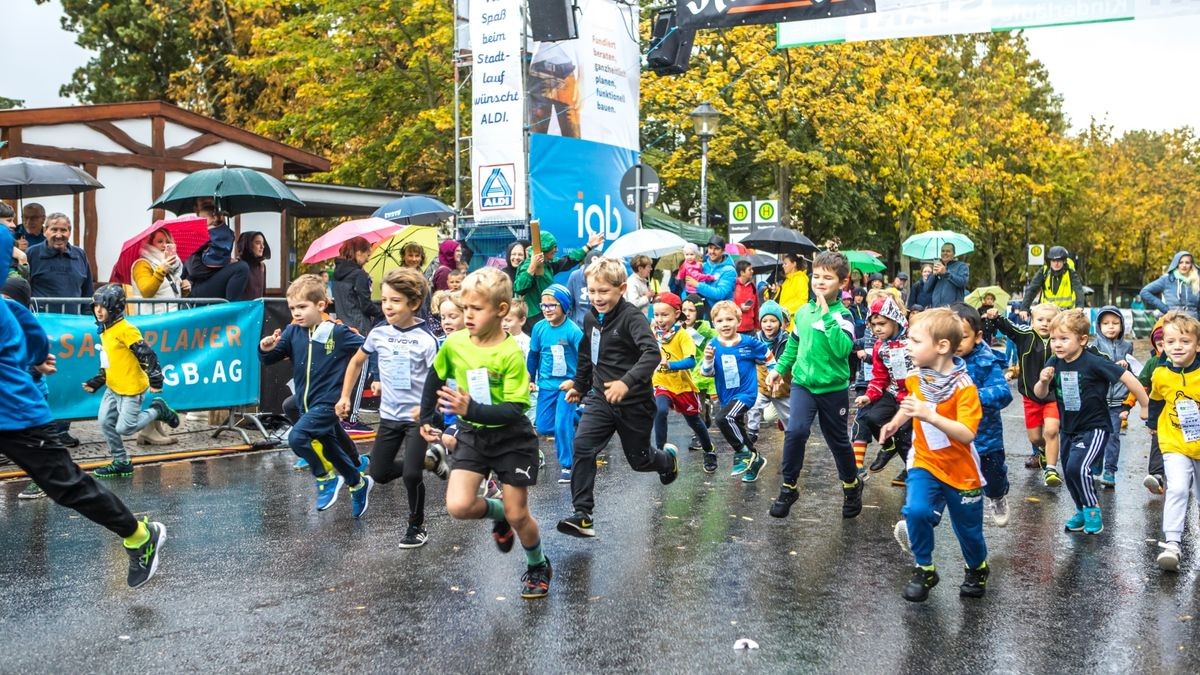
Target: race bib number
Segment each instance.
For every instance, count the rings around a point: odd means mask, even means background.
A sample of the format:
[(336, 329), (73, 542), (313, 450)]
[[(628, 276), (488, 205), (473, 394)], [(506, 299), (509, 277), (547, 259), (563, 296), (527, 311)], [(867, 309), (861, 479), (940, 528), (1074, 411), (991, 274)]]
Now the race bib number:
[(688, 329), (687, 331), (688, 335), (692, 338), (694, 344), (698, 346), (702, 345), (704, 338), (697, 330), (693, 329)]
[(894, 348), (889, 352), (888, 365), (891, 375), (894, 380), (904, 380), (908, 375), (908, 369), (906, 361), (906, 351), (902, 348)]
[[(932, 424), (922, 422), (921, 420), (914, 420), (920, 427), (930, 450), (937, 450), (949, 448), (951, 444), (947, 435), (942, 431)], [(932, 410), (936, 410), (936, 404), (929, 402), (924, 402), (925, 405)]]
[(412, 388), (412, 367), (411, 350), (407, 347), (401, 347), (393, 351), (395, 365), (392, 373), (395, 378), (397, 389), (408, 390)]
[(563, 345), (551, 345), (552, 367), (551, 377), (565, 377), (567, 374), (567, 365), (565, 357), (565, 350)]
[(1060, 378), (1063, 404), (1065, 410), (1074, 412), (1081, 410), (1081, 397), (1077, 372), (1068, 371), (1059, 373)]
[(101, 369), (109, 369), (109, 361), (107, 353), (103, 349), (99, 350), (100, 364)]
[(736, 355), (730, 354), (721, 354), (721, 363), (723, 374), (725, 387), (728, 389), (738, 389), (740, 386), (740, 374), (738, 370)]
[(471, 398), (484, 405), (492, 405), (492, 400), (489, 383), (488, 372), (486, 368), (467, 370), (468, 392)]
[(1182, 431), (1185, 442), (1189, 443), (1200, 441), (1200, 407), (1195, 400), (1187, 399), (1180, 399), (1175, 402), (1175, 409)]
[(591, 359), (593, 366), (597, 365), (599, 361), (601, 336), (601, 330), (597, 327), (592, 330), (590, 343)]

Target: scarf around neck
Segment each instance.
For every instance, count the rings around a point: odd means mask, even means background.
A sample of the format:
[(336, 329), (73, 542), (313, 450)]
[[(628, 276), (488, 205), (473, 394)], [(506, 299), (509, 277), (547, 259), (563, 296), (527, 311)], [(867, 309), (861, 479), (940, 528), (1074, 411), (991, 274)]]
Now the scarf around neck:
[(170, 286), (173, 290), (176, 296), (180, 296), (180, 290), (179, 275), (181, 271), (181, 267), (179, 263), (170, 266), (166, 266), (166, 258), (165, 254), (159, 248), (146, 244), (142, 244), (140, 251), (141, 259), (145, 260), (151, 264), (152, 268), (166, 267), (167, 273), (164, 279)]
[(948, 400), (955, 390), (964, 379), (968, 378), (965, 361), (956, 356), (953, 360), (953, 367), (949, 373), (941, 373), (931, 368), (923, 367), (919, 369), (918, 378), (919, 386), (922, 399), (936, 405)]

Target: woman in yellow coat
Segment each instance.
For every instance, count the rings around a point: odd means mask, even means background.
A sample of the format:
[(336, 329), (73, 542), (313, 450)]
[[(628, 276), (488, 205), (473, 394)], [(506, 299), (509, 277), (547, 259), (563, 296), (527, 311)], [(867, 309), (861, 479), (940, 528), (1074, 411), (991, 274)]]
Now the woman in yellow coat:
[(810, 282), (799, 255), (785, 252), (782, 256), (782, 265), (784, 280), (780, 286), (776, 300), (787, 311), (789, 316), (795, 316), (796, 312), (808, 302)]

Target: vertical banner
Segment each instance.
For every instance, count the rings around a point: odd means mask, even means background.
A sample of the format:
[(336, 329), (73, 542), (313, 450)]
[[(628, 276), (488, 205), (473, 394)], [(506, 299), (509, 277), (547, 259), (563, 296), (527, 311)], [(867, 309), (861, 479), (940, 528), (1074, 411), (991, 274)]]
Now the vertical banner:
[(529, 67), (528, 88), (529, 105), (531, 214), (541, 221), (542, 230), (554, 233), (562, 252), (582, 245), (592, 234), (601, 233), (610, 241), (636, 228), (636, 215), (621, 199), (620, 184), (623, 174), (638, 161), (640, 53), (637, 37), (639, 8), (608, 0), (578, 0), (579, 39), (534, 44)]
[[(163, 397), (176, 410), (203, 410), (258, 403), (259, 397), (259, 379), (258, 344), (262, 333), (263, 303), (255, 301), (213, 305), (161, 314), (134, 315), (127, 319), (141, 331), (144, 340), (157, 354), (164, 377)], [(94, 419), (98, 413), (102, 390), (90, 395), (80, 385), (100, 372), (102, 346), (95, 319), (87, 315), (38, 314), (37, 318), (48, 334), (51, 352), (57, 359), (57, 373), (47, 378), (51, 408), (57, 419)], [(143, 402), (144, 408), (157, 395), (147, 392)]]
[(523, 21), (520, 0), (471, 0), (470, 5), (470, 29), (473, 65), (472, 74), (472, 151), (471, 158), (474, 210), (476, 222), (494, 220), (526, 220), (526, 165), (524, 135), (524, 84), (522, 79), (521, 48)]

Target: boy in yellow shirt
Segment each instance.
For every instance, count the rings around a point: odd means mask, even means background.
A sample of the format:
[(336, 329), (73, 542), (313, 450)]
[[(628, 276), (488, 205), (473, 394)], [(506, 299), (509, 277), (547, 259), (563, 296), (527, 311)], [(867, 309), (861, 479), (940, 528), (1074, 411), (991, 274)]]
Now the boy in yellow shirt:
[(126, 296), (120, 284), (110, 284), (99, 289), (94, 295), (93, 312), (100, 331), (102, 348), (100, 373), (83, 384), (85, 391), (92, 393), (106, 386), (98, 418), (112, 456), (112, 462), (96, 470), (95, 474), (99, 479), (132, 476), (133, 466), (125, 449), (123, 437), (137, 432), (158, 419), (175, 429), (179, 424), (178, 414), (161, 398), (154, 398), (148, 410), (142, 410), (143, 397), (147, 389), (155, 393), (162, 392), (163, 376), (156, 353), (145, 343), (139, 330), (125, 318)]

